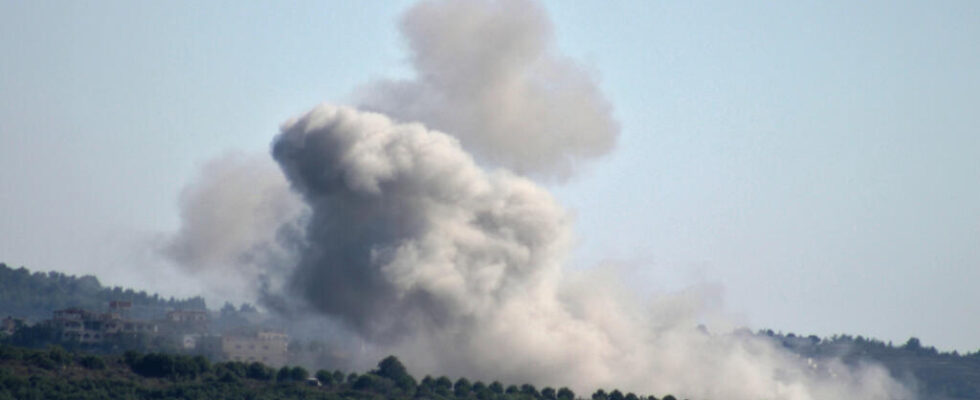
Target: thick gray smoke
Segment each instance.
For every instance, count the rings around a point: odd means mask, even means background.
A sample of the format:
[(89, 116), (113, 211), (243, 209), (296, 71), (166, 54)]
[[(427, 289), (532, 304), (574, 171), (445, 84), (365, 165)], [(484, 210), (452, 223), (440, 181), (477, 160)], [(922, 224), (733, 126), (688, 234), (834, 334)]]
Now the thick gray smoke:
[(611, 107), (598, 89), (594, 80), (580, 65), (556, 53), (550, 22), (537, 4), (527, 0), (484, 1), (480, 0), (446, 1), (425, 1), (409, 10), (401, 20), (401, 30), (409, 45), (416, 78), (411, 80), (377, 82), (363, 90), (363, 106), (404, 121), (421, 121), (431, 128), (452, 133), (462, 142), (463, 147), (483, 161), (523, 174), (560, 179), (567, 178), (583, 161), (605, 154), (612, 148), (619, 133), (619, 126), (611, 115)]
[[(210, 276), (243, 276), (244, 288), (260, 291), (294, 316), (306, 311), (338, 321), (373, 346), (376, 355), (397, 354), (416, 372), (541, 385), (568, 385), (583, 394), (602, 386), (650, 394), (672, 393), (698, 399), (911, 399), (910, 394), (880, 367), (803, 360), (762, 338), (723, 331), (708, 333), (696, 327), (711, 310), (707, 295), (694, 291), (640, 300), (603, 271), (569, 273), (561, 268), (573, 235), (570, 217), (546, 190), (514, 172), (552, 178), (566, 178), (580, 162), (610, 150), (619, 131), (607, 104), (583, 69), (555, 54), (550, 27), (539, 6), (524, 0), (426, 1), (408, 11), (402, 23), (419, 77), (412, 81), (384, 81), (365, 89), (364, 105), (383, 114), (324, 104), (284, 124), (271, 149), (281, 173), (267, 161), (227, 159), (211, 164), (182, 197), (182, 227), (165, 249), (174, 261)], [(480, 165), (499, 165), (507, 169), (487, 169)]]
[(371, 339), (396, 338), (421, 326), (442, 326), (493, 309), (513, 291), (524, 291), (556, 273), (558, 255), (563, 253), (567, 234), (564, 213), (548, 193), (527, 180), (503, 171), (488, 173), (480, 169), (451, 136), (428, 131), (421, 124), (396, 125), (383, 115), (357, 112), (353, 109), (320, 106), (296, 121), (287, 123), (274, 143), (272, 154), (313, 212), (306, 233), (307, 246), (293, 275), (293, 286), (319, 310), (342, 318)]
[(289, 288), (311, 308), (342, 320), (385, 352), (395, 352), (421, 370), (487, 379), (524, 380), (579, 388), (618, 387), (645, 393), (673, 392), (700, 398), (759, 399), (899, 399), (908, 395), (883, 369), (870, 366), (853, 368), (834, 363), (815, 367), (764, 340), (745, 335), (704, 333), (695, 327), (701, 310), (700, 298), (667, 297), (648, 307), (629, 297), (611, 280), (566, 275), (560, 267), (571, 233), (567, 214), (543, 188), (503, 170), (485, 172), (451, 137), (418, 124), (399, 124), (380, 114), (324, 105), (285, 125), (273, 144), (273, 154), (312, 212)]

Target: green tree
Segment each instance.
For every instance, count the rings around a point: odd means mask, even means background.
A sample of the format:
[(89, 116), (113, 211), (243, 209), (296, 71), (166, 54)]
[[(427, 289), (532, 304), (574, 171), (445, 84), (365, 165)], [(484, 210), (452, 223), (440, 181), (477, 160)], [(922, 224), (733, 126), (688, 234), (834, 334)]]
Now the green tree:
[(211, 365), (208, 359), (202, 355), (196, 355), (192, 359), (197, 368), (201, 373), (205, 373), (211, 371)]
[(195, 362), (193, 358), (186, 356), (175, 356), (173, 359), (174, 366), (170, 376), (174, 378), (194, 379), (202, 372), (198, 363)]
[(394, 382), (389, 379), (370, 373), (360, 375), (352, 386), (354, 390), (368, 391), (384, 395), (389, 395), (394, 387)]
[(388, 356), (379, 363), (377, 369), (371, 372), (381, 377), (389, 379), (394, 382), (397, 387), (407, 394), (411, 394), (415, 391), (416, 385), (415, 379), (409, 374), (403, 364), (394, 356)]
[(493, 392), (490, 391), (486, 384), (485, 385), (482, 381), (478, 381), (473, 383), (472, 387), (472, 391), (476, 396), (478, 400), (491, 400), (494, 396)]
[(434, 392), (435, 385), (435, 381), (430, 375), (426, 375), (419, 384), (417, 388), (416, 396), (423, 398), (430, 398)]
[(131, 367), (134, 373), (147, 377), (176, 377), (176, 369), (174, 357), (168, 354), (160, 353), (151, 353), (139, 358)]
[(282, 366), (278, 371), (276, 375), (276, 381), (282, 383), (287, 382), (291, 380), (291, 369), (287, 366)]
[(246, 377), (247, 373), (247, 365), (242, 362), (235, 361), (226, 362), (221, 364), (222, 368), (228, 371), (232, 374), (238, 378), (242, 378)]
[(520, 393), (534, 398), (539, 398), (540, 395), (534, 385), (526, 383), (522, 385), (521, 384)]
[(253, 362), (249, 364), (246, 374), (246, 378), (262, 381), (269, 381), (276, 375), (276, 371), (273, 369), (264, 365), (264, 364), (257, 362)]
[(394, 380), (403, 376), (408, 375), (407, 371), (403, 364), (394, 355), (390, 355), (378, 363), (376, 370), (372, 371), (376, 375)]
[(57, 368), (58, 364), (53, 361), (49, 356), (47, 352), (35, 352), (30, 354), (26, 357), (26, 361), (31, 365), (45, 369), (49, 369), (49, 370)]
[(106, 368), (106, 364), (102, 357), (91, 355), (87, 355), (79, 358), (79, 364), (83, 367), (87, 369), (94, 370), (102, 370)]
[(63, 347), (56, 345), (50, 347), (48, 351), (48, 355), (51, 360), (55, 363), (60, 366), (68, 364), (71, 360), (71, 356)]
[(472, 387), (469, 381), (465, 378), (459, 378), (455, 383), (453, 387), (454, 395), (458, 398), (462, 399), (468, 397), (471, 392)]
[(449, 396), (451, 391), (453, 387), (453, 383), (447, 376), (442, 376), (436, 379), (434, 387), (434, 392), (441, 396)]
[(320, 383), (326, 386), (333, 386), (333, 375), (331, 372), (321, 369), (315, 373), (315, 376)]
[(294, 381), (301, 382), (306, 380), (309, 376), (308, 371), (304, 368), (300, 366), (296, 366), (290, 369), (290, 378)]

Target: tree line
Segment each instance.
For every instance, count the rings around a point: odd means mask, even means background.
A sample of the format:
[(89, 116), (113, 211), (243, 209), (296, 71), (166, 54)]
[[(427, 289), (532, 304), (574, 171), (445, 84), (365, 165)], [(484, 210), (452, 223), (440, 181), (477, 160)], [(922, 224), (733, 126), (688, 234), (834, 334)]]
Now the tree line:
[[(426, 399), (437, 400), (574, 400), (579, 398), (571, 389), (545, 387), (539, 390), (533, 384), (507, 385), (495, 381), (488, 384), (463, 378), (452, 380), (445, 376), (435, 377), (427, 376), (418, 382), (395, 356), (390, 356), (380, 361), (375, 369), (362, 373), (320, 369), (312, 373), (300, 366), (273, 368), (257, 362), (210, 362), (206, 357), (163, 353), (141, 353), (129, 351), (121, 355), (102, 355), (68, 351), (57, 346), (42, 350), (0, 344), (0, 400), (57, 399), (202, 399), (247, 399), (402, 400)], [(653, 396), (642, 397), (613, 390), (608, 393), (599, 389), (590, 397), (594, 400), (660, 400)], [(661, 400), (675, 400), (673, 396), (667, 395)]]
[(168, 310), (176, 309), (195, 310), (206, 310), (205, 300), (199, 296), (186, 299), (165, 298), (158, 295), (121, 287), (103, 287), (96, 277), (89, 275), (79, 277), (58, 272), (32, 272), (23, 267), (15, 269), (0, 262), (0, 317), (10, 316), (38, 320), (50, 318), (52, 311), (71, 307), (93, 310), (102, 310), (111, 301), (132, 301), (131, 316), (138, 318), (151, 319), (160, 317)]

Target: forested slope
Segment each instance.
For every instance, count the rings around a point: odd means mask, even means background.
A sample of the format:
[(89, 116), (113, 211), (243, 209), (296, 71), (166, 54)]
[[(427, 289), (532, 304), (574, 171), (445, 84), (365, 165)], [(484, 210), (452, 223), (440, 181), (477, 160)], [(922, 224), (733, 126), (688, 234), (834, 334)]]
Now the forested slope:
[(776, 334), (771, 331), (759, 332), (777, 341), (784, 347), (802, 356), (815, 359), (826, 358), (839, 358), (850, 364), (865, 362), (875, 362), (884, 365), (894, 377), (914, 386), (923, 399), (980, 399), (980, 351), (964, 354), (953, 352), (939, 352), (935, 348), (922, 345), (919, 339), (913, 337), (900, 346), (860, 336), (840, 335), (822, 339), (815, 336), (800, 336), (792, 334)]
[(206, 306), (202, 297), (186, 299), (162, 298), (156, 294), (150, 295), (143, 291), (113, 287), (103, 287), (96, 277), (89, 275), (78, 277), (58, 272), (31, 272), (23, 267), (14, 269), (0, 262), (0, 318), (8, 316), (36, 320), (51, 318), (52, 311), (72, 307), (94, 310), (104, 310), (110, 301), (132, 301), (132, 316), (139, 318), (155, 318), (172, 309), (188, 309), (205, 310)]

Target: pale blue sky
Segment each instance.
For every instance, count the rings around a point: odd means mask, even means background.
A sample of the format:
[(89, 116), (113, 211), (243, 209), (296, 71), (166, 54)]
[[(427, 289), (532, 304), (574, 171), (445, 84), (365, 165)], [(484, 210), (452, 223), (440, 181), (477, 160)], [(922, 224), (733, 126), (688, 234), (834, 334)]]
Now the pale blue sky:
[[(980, 2), (916, 2), (589, 2), (546, 2), (561, 49), (595, 71), (624, 129), (616, 150), (554, 192), (576, 214), (579, 243), (571, 264), (582, 269), (608, 260), (626, 267), (641, 287), (670, 291), (701, 283), (722, 285), (727, 308), (753, 326), (824, 335), (850, 332), (900, 342), (913, 335), (936, 347), (970, 352), (980, 348), (980, 55)], [(159, 261), (137, 249), (177, 225), (177, 195), (201, 163), (229, 151), (264, 152), (279, 123), (321, 101), (343, 102), (360, 83), (409, 73), (394, 21), (408, 1), (258, 3), (232, 2), (29, 2), (0, 0), (0, 260), (14, 265), (97, 274), (106, 282), (167, 289), (179, 295), (195, 290), (169, 272), (159, 273)]]

